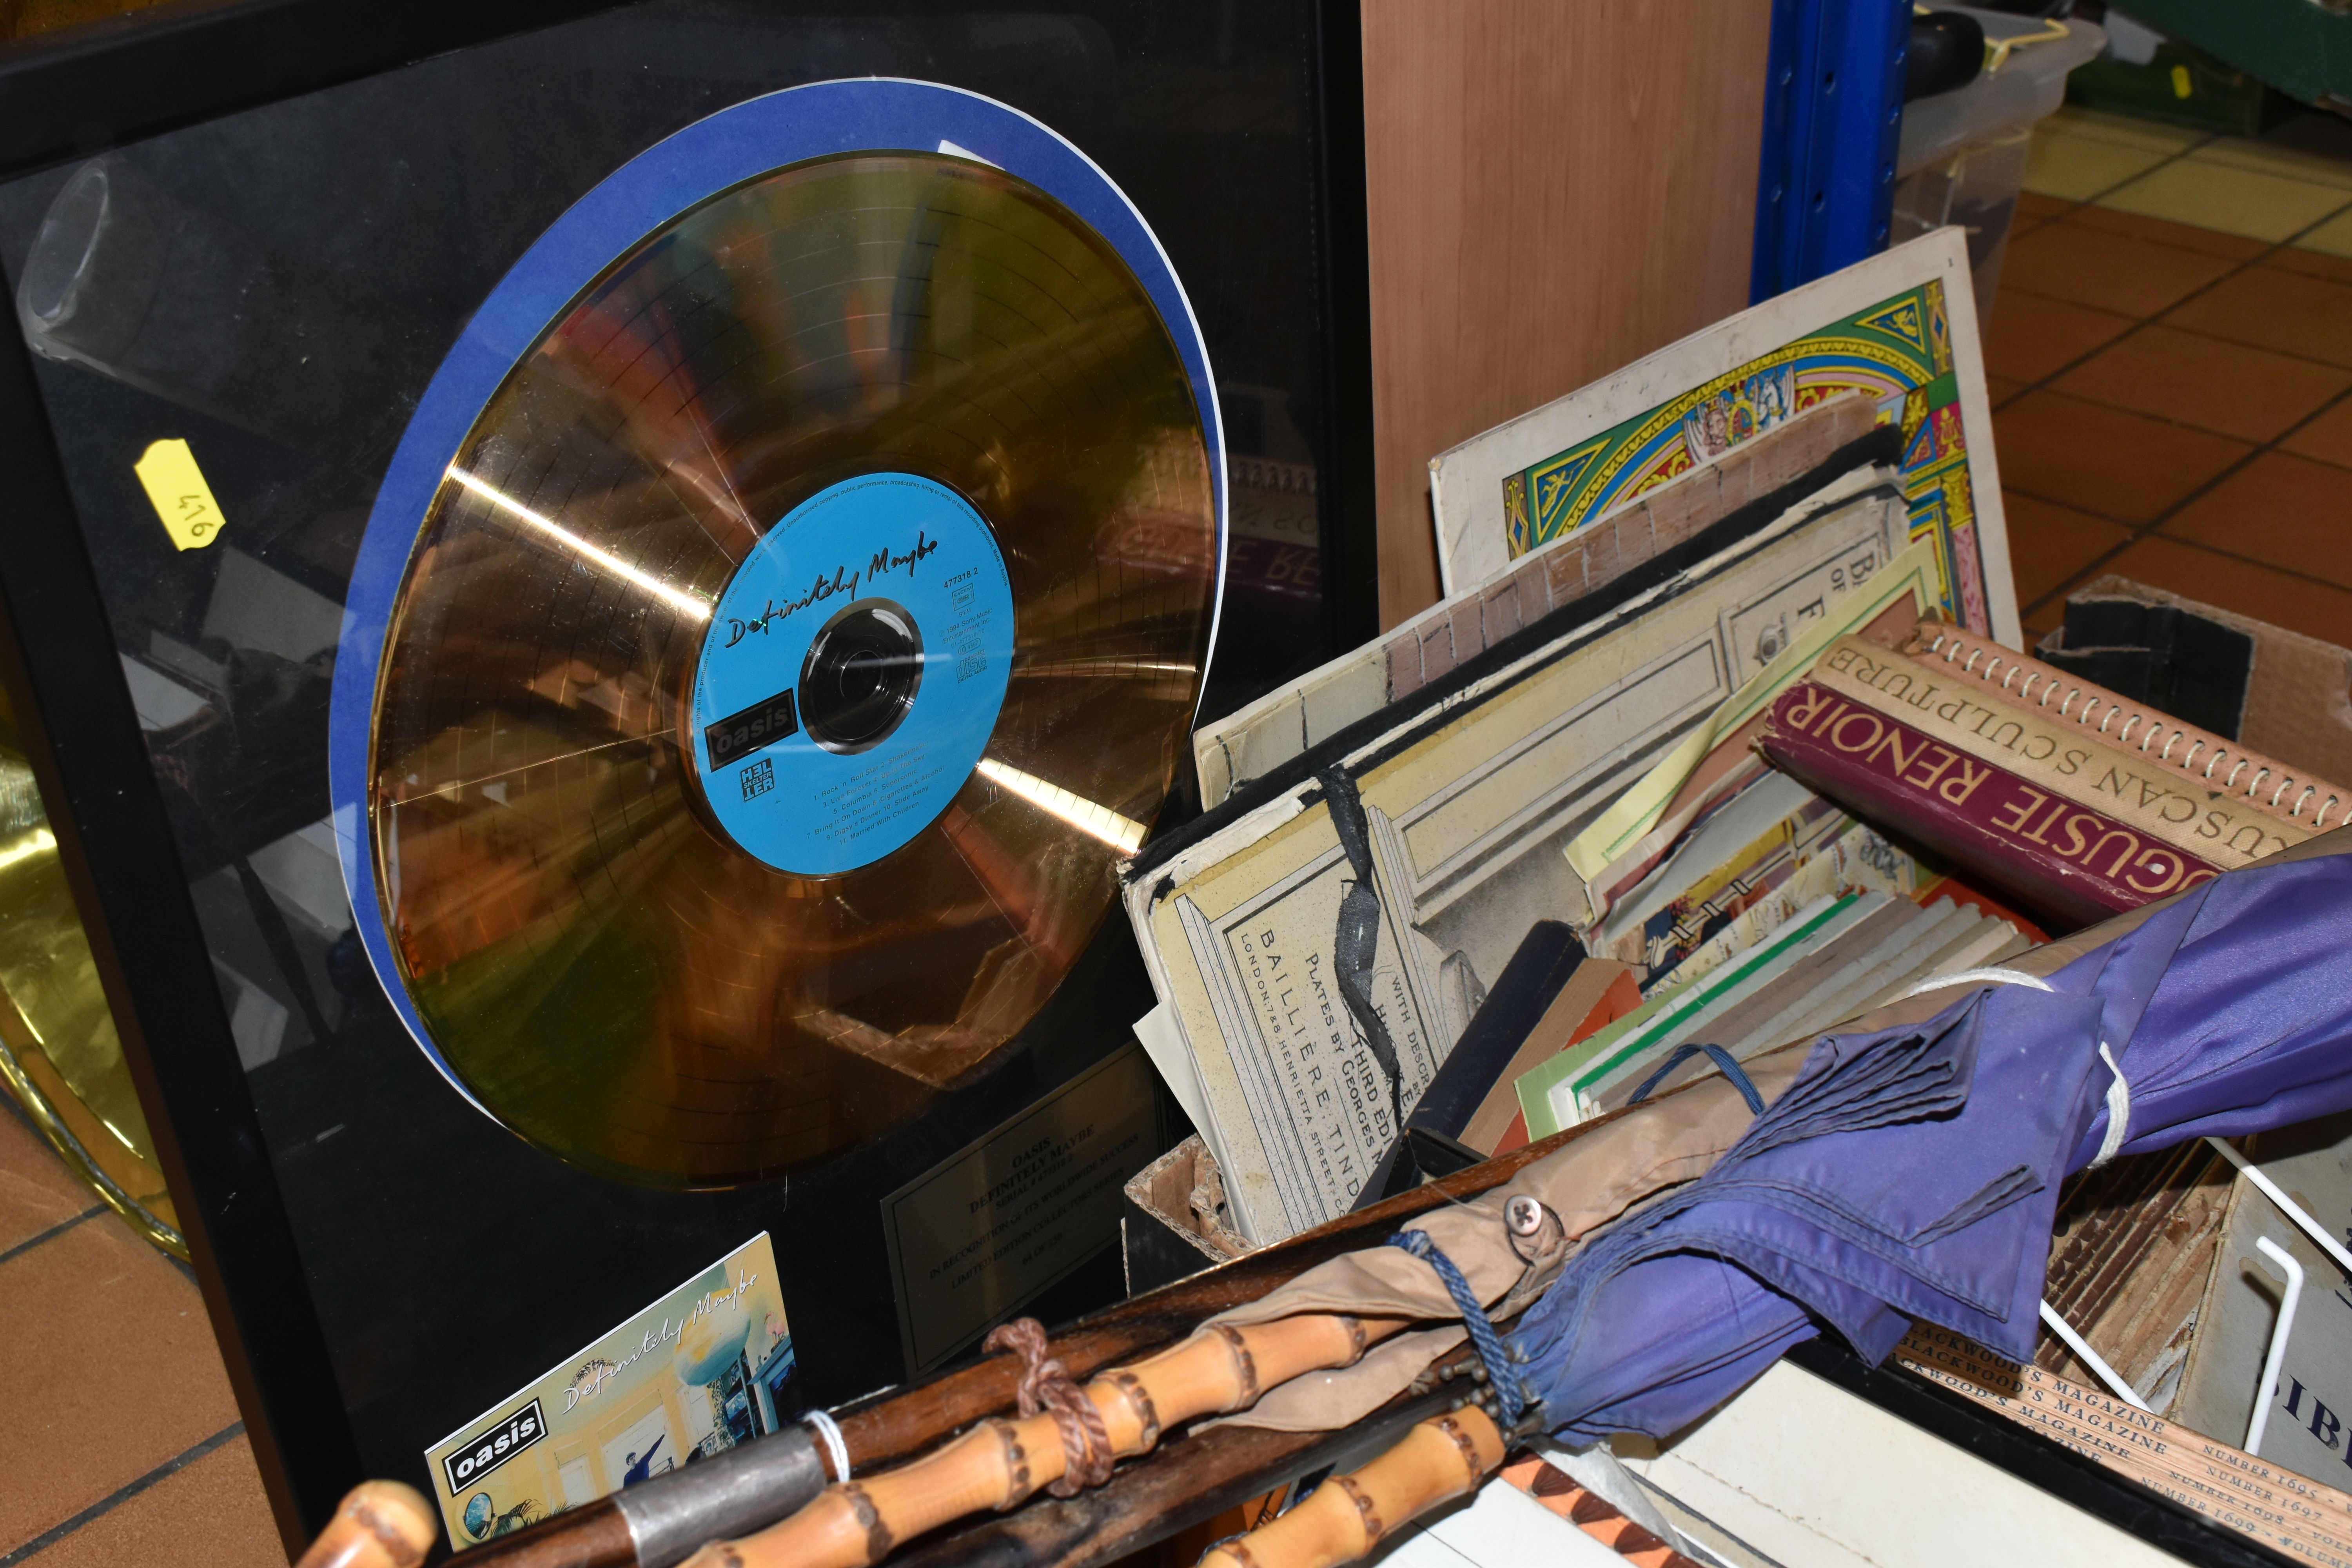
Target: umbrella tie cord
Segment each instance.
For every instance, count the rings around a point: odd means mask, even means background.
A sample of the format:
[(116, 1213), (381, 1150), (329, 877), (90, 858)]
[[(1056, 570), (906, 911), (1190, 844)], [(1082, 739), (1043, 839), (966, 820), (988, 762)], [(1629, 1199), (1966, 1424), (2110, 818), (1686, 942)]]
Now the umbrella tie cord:
[(1627, 1101), (1628, 1105), (1642, 1103), (1669, 1075), (1692, 1057), (1704, 1053), (1718, 1067), (1725, 1078), (1736, 1087), (1753, 1115), (1761, 1115), (1766, 1108), (1765, 1101), (1744, 1069), (1727, 1049), (1718, 1045), (1685, 1044), (1679, 1047), (1636, 1089)]
[(2085, 1169), (2095, 1170), (2108, 1163), (2120, 1152), (2128, 1136), (2131, 1102), (2129, 1087), (2107, 1042), (2101, 1040), (2098, 1049), (2099, 1058), (2110, 1068), (2111, 1078), (2105, 1095), (2107, 1126), (2100, 1149)]
[(1530, 1402), (1528, 1387), (1519, 1370), (1526, 1359), (1524, 1351), (1507, 1343), (1458, 1267), (1437, 1247), (1425, 1231), (1415, 1229), (1392, 1235), (1386, 1243), (1428, 1263), (1446, 1289), (1462, 1317), (1465, 1330), (1487, 1373), (1488, 1386), (1493, 1392), (1501, 1414), (1498, 1425), (1507, 1432), (1516, 1428)]
[(1102, 1485), (1111, 1474), (1116, 1456), (1103, 1415), (1058, 1360), (1046, 1355), (1047, 1335), (1042, 1324), (1032, 1317), (1007, 1321), (991, 1331), (982, 1346), (984, 1352), (1010, 1347), (1022, 1358), (1023, 1369), (1016, 1392), (1019, 1411), (1024, 1417), (1050, 1413), (1064, 1447), (1065, 1475), (1045, 1488), (1052, 1496), (1068, 1498), (1083, 1489)]
[(1930, 977), (1911, 986), (1891, 1001), (1899, 1002), (1932, 991), (1967, 984), (2019, 985), (2053, 994), (2057, 989), (2042, 978), (2016, 969), (1997, 966), (1964, 970)]

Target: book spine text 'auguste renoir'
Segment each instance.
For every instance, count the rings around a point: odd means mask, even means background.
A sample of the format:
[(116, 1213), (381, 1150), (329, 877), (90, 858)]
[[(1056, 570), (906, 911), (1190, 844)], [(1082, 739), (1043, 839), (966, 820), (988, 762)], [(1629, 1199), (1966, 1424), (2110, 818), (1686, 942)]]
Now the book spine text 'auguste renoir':
[(1778, 698), (1759, 743), (1774, 764), (1860, 815), (1918, 842), (2030, 905), (2069, 921), (2089, 922), (2170, 894), (2216, 875), (2221, 866), (2118, 816), (2147, 816), (2143, 809), (2105, 810), (1930, 733), (1908, 709), (1848, 677), (1819, 669)]

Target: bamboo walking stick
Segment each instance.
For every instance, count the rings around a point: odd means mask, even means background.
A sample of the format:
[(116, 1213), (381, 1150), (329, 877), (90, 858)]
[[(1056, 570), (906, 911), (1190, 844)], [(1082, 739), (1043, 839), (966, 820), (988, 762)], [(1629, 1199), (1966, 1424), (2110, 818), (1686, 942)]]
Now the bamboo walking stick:
[(1120, 1465), (1106, 1486), (1065, 1500), (1041, 1495), (1007, 1512), (982, 1514), (901, 1547), (888, 1559), (888, 1568), (1106, 1568), (1305, 1476), (1350, 1468), (1391, 1445), (1417, 1421), (1448, 1412), (1459, 1397), (1451, 1386), (1413, 1387), (1353, 1423), (1331, 1429), (1302, 1430), (1206, 1423), (1168, 1439), (1145, 1461)]
[[(1201, 1568), (1336, 1568), (1361, 1558), (1410, 1521), (1479, 1486), (1500, 1465), (1507, 1444), (1484, 1407), (1475, 1405), (1417, 1424), (1397, 1445), (1354, 1474), (1335, 1478), (1286, 1514), (1244, 1535), (1215, 1545), (1202, 1557)], [(1500, 1471), (1504, 1481), (1528, 1493), (1537, 1503), (1608, 1547), (1636, 1568), (1700, 1568), (1696, 1562), (1539, 1458), (1528, 1455)], [(1458, 1458), (1435, 1439), (1453, 1438)]]
[(1027, 1321), (997, 1332), (1024, 1352), (1029, 1369), (1020, 1420), (988, 1420), (938, 1452), (893, 1471), (835, 1486), (782, 1524), (736, 1542), (714, 1542), (688, 1561), (688, 1568), (870, 1568), (902, 1542), (974, 1512), (1010, 1509), (1042, 1489), (1063, 1498), (1108, 1479), (1115, 1460), (1151, 1450), (1165, 1430), (1202, 1415), (1229, 1413), (1253, 1405), (1263, 1391), (1307, 1372), (1352, 1365), (1370, 1345), (1406, 1327), (1404, 1321), (1306, 1314), (1244, 1328), (1216, 1324), (1171, 1350), (1099, 1377), (1081, 1390), (1044, 1353), (1043, 1331)]
[(1335, 1568), (1365, 1556), (1387, 1535), (1426, 1510), (1471, 1491), (1501, 1465), (1507, 1446), (1498, 1426), (1481, 1405), (1469, 1402), (1461, 1408), (1415, 1425), (1397, 1445), (1353, 1473), (1331, 1478), (1289, 1512), (1247, 1534), (1213, 1548), (1202, 1559), (1201, 1568)]

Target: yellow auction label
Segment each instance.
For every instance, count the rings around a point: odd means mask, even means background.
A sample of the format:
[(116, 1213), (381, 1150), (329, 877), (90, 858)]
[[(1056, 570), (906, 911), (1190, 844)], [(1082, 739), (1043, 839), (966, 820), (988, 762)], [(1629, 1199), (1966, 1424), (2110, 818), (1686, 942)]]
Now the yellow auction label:
[(208, 546), (216, 541), (226, 521), (186, 440), (174, 438), (152, 442), (133, 468), (174, 546), (181, 551)]

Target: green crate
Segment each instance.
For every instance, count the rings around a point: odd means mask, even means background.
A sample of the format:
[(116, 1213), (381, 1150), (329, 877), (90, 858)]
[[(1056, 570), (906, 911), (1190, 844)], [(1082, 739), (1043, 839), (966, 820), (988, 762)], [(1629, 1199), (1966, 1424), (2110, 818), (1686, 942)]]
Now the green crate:
[[(2129, 0), (2124, 8), (2133, 18), (2183, 47), (2192, 47), (2224, 70), (2239, 68), (2279, 95), (2339, 112), (2352, 111), (2352, 5), (2344, 0)], [(2191, 100), (2200, 86), (2192, 74)]]
[(2249, 73), (2225, 64), (2192, 46), (2168, 39), (2146, 65), (2132, 65), (2103, 57), (2076, 68), (2068, 79), (2067, 100), (2079, 106), (2226, 134), (2255, 136), (2294, 114), (2297, 103)]

